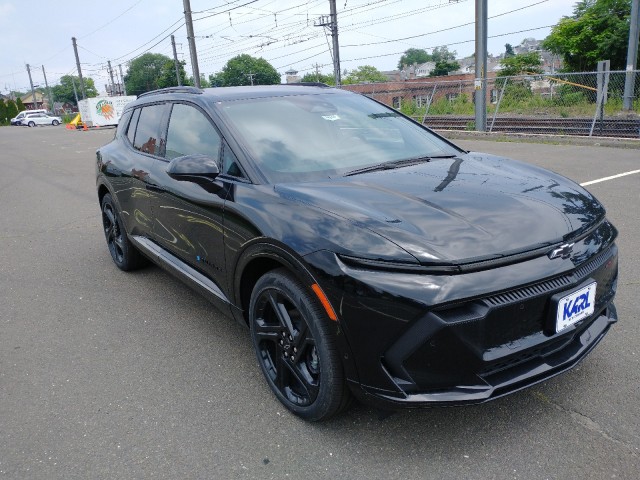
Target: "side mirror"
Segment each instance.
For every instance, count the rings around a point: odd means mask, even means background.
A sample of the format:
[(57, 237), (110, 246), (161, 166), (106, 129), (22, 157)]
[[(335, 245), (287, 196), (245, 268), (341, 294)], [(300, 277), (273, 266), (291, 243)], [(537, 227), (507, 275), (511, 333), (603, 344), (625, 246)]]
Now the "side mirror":
[(217, 193), (223, 186), (215, 181), (220, 172), (216, 160), (206, 155), (198, 154), (188, 155), (175, 158), (169, 163), (166, 170), (168, 175), (172, 178), (178, 181), (185, 181), (195, 183), (199, 185), (209, 193)]
[(192, 177), (206, 179), (210, 181), (215, 179), (220, 173), (217, 161), (209, 156), (200, 154), (194, 154), (177, 157), (172, 160), (167, 167), (167, 174), (171, 177), (180, 181), (182, 180), (199, 182)]

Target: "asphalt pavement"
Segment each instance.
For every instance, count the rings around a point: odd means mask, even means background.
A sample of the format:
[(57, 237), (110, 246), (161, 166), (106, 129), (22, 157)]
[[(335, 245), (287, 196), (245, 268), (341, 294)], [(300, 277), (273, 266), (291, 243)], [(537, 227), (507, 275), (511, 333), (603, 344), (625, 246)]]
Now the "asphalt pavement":
[[(640, 216), (640, 173), (587, 186), (604, 204), (619, 232), (620, 276), (616, 303), (620, 319), (602, 343), (574, 370), (529, 389), (481, 406), (403, 411), (381, 420), (377, 411), (358, 405), (337, 419), (323, 424), (308, 424), (284, 410), (270, 392), (258, 367), (247, 330), (218, 313), (207, 301), (158, 268), (150, 267), (132, 274), (117, 270), (106, 249), (95, 188), (95, 149), (112, 138), (114, 130), (70, 131), (60, 127), (1, 127), (0, 132), (0, 464), (0, 478), (19, 479), (326, 479), (637, 479), (640, 471)], [(540, 165), (582, 182), (640, 169), (640, 150), (598, 147), (460, 140), (465, 148), (499, 154)]]

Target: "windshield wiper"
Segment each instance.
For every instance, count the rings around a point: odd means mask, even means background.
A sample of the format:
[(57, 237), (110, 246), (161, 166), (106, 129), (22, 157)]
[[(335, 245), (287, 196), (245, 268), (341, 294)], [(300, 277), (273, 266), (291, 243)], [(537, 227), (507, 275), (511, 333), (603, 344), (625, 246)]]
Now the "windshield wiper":
[(433, 158), (441, 158), (439, 157), (430, 157), (427, 156), (423, 157), (416, 157), (403, 160), (391, 161), (373, 165), (350, 171), (342, 176), (350, 176), (370, 172), (383, 170), (394, 169), (410, 165), (419, 163), (428, 162)]

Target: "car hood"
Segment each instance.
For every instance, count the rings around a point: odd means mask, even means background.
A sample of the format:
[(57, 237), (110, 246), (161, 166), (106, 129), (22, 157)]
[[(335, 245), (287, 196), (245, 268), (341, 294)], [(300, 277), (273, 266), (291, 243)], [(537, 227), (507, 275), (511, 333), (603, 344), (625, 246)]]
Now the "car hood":
[[(596, 199), (580, 186), (562, 176), (534, 166), (486, 154), (468, 153), (455, 158), (439, 159), (426, 163), (389, 170), (364, 173), (321, 182), (277, 185), (276, 191), (290, 201), (300, 202), (344, 218), (357, 229), (366, 229), (396, 244), (424, 264), (461, 263), (492, 259), (536, 249), (578, 236), (604, 218), (605, 210)], [(361, 252), (362, 258), (372, 258), (367, 252)]]

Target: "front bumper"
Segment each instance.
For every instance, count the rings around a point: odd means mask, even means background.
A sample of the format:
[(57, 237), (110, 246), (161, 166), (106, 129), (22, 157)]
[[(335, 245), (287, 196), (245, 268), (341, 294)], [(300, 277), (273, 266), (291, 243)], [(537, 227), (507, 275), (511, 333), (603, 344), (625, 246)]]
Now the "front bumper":
[[(544, 257), (496, 269), (461, 275), (436, 276), (389, 272), (373, 272), (328, 260), (312, 262), (320, 277), (321, 285), (338, 313), (347, 351), (343, 352), (347, 377), (356, 396), (368, 403), (387, 408), (482, 403), (535, 384), (572, 368), (599, 343), (617, 318), (613, 301), (617, 285), (618, 259), (613, 230), (608, 238), (600, 232), (600, 246), (590, 238), (575, 247), (576, 256), (571, 259), (554, 260)], [(559, 332), (554, 332), (555, 306), (551, 298), (595, 281), (597, 285), (594, 314)]]

